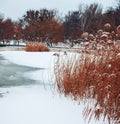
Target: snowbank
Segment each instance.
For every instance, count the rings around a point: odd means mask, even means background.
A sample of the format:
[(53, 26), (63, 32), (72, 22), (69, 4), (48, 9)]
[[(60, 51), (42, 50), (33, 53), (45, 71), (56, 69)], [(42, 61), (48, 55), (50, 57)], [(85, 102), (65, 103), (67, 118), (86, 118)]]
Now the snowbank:
[[(9, 89), (9, 94), (0, 99), (0, 120), (1, 124), (88, 124), (88, 122), (89, 121), (85, 121), (82, 115), (82, 113), (84, 106), (82, 103), (79, 105), (75, 102), (71, 101), (71, 100), (66, 98), (63, 96), (61, 96), (55, 92), (51, 91), (52, 90), (46, 87), (46, 90), (44, 87), (38, 86), (30, 87), (17, 87)], [(103, 123), (102, 121), (95, 121), (93, 118), (89, 124), (103, 124)], [(107, 124), (108, 123), (104, 123), (105, 124)]]
[[(53, 56), (54, 52), (33, 52), (17, 51), (2, 51), (4, 52), (0, 52), (3, 56), (11, 62), (15, 64), (24, 66), (37, 68), (37, 70), (36, 71), (32, 71), (24, 74), (24, 76), (25, 76), (33, 80), (42, 81), (45, 83), (51, 82), (54, 83), (51, 81), (55, 79), (51, 79), (51, 77), (53, 74), (54, 67), (54, 63), (57, 58), (56, 56)], [(39, 69), (41, 70), (38, 70)]]
[(33, 52), (17, 51), (3, 51), (5, 52), (1, 52), (1, 53), (5, 58), (14, 63), (20, 65), (32, 67), (41, 68), (50, 68), (52, 65), (52, 63), (54, 59), (53, 52)]

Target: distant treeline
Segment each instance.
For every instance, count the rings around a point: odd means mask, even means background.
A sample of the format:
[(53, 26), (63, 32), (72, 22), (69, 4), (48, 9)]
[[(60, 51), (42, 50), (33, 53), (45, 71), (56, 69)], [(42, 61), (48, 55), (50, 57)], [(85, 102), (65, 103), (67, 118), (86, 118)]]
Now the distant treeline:
[(94, 36), (98, 29), (108, 30), (103, 28), (105, 23), (108, 23), (112, 26), (109, 30), (109, 32), (115, 31), (116, 27), (120, 24), (120, 0), (118, 0), (117, 5), (116, 7), (112, 7), (108, 8), (103, 14), (103, 9), (101, 5), (95, 3), (88, 5), (82, 5), (82, 3), (76, 11), (70, 11), (63, 17), (60, 16), (57, 10), (53, 9), (53, 10), (44, 9), (36, 10), (29, 10), (24, 14), (22, 18), (21, 18), (16, 22), (15, 22), (10, 19), (4, 19), (1, 14), (0, 19), (0, 39), (1, 43), (8, 42), (12, 39), (16, 40), (20, 40), (21, 39), (25, 41), (31, 41), (46, 42), (50, 45), (53, 43), (66, 41), (64, 40), (69, 39), (69, 40), (73, 39), (76, 40), (76, 39), (80, 38), (82, 33), (87, 32), (92, 33)]

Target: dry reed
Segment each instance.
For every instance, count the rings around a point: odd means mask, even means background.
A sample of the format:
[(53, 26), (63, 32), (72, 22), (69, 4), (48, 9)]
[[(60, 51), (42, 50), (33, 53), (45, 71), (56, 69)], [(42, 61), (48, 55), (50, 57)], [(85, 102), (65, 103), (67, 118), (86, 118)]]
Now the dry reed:
[(105, 120), (106, 119), (107, 119), (109, 123), (116, 124), (120, 123), (120, 48), (115, 46), (114, 45), (111, 49), (104, 51), (98, 52), (97, 50), (96, 54), (92, 55), (86, 55), (84, 54), (67, 60), (67, 62), (61, 62), (60, 58), (58, 58), (58, 60), (55, 65), (56, 84), (60, 93), (64, 93), (66, 96), (70, 96), (75, 100), (79, 100), (77, 101), (84, 100), (87, 104), (85, 105), (91, 104), (91, 100), (92, 99), (93, 99), (95, 103), (92, 103), (94, 106), (93, 108), (89, 108), (88, 105), (84, 110), (83, 115), (85, 118), (89, 117), (89, 121), (92, 117), (99, 120), (99, 118), (103, 115)]
[(46, 52), (50, 51), (50, 50), (45, 44), (36, 42), (32, 43), (34, 42), (28, 42), (27, 41), (25, 50), (31, 52), (45, 52), (46, 50)]

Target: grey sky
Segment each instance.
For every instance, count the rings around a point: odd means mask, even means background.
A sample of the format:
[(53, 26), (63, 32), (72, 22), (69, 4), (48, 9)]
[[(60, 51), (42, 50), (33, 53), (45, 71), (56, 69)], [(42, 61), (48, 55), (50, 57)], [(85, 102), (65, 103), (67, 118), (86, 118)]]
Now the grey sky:
[(116, 0), (108, 0), (110, 1), (106, 0), (68, 0), (70, 1), (66, 0), (0, 0), (0, 13), (3, 13), (5, 18), (9, 17), (14, 20), (18, 20), (17, 19), (22, 17), (25, 13), (27, 10), (32, 9), (40, 9), (44, 8), (53, 9), (57, 9), (59, 12), (60, 13), (64, 14), (68, 12), (70, 10), (76, 10), (78, 7), (80, 3), (90, 4), (91, 3), (99, 3), (105, 8), (109, 7), (110, 6), (115, 6)]

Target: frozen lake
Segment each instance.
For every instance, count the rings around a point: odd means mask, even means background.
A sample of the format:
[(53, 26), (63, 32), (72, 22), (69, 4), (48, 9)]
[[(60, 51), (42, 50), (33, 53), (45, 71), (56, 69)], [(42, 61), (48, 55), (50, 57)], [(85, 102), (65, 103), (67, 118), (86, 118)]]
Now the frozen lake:
[[(79, 106), (77, 102), (73, 101), (70, 99), (58, 94), (54, 87), (54, 85), (48, 83), (44, 83), (44, 81), (41, 80), (44, 72), (44, 69), (40, 68), (30, 67), (14, 64), (6, 59), (2, 56), (0, 54), (0, 94), (1, 92), (0, 99), (0, 123), (3, 124), (88, 124), (88, 122), (84, 120), (82, 115), (82, 111), (84, 108), (84, 106), (82, 102)], [(96, 121), (92, 119), (89, 124), (108, 124), (99, 120), (101, 121)], [(36, 75), (38, 78), (35, 80)], [(45, 82), (47, 81), (47, 79), (46, 78)]]
[(19, 65), (19, 66), (15, 64), (12, 63), (6, 59), (4, 57), (0, 56), (0, 87), (5, 87), (14, 86), (27, 85), (34, 84), (32, 83), (36, 84), (37, 82), (34, 81), (34, 83), (32, 79), (31, 80), (28, 78), (26, 78), (24, 74), (31, 71), (35, 70), (39, 70), (38, 69), (30, 67), (22, 66)]

